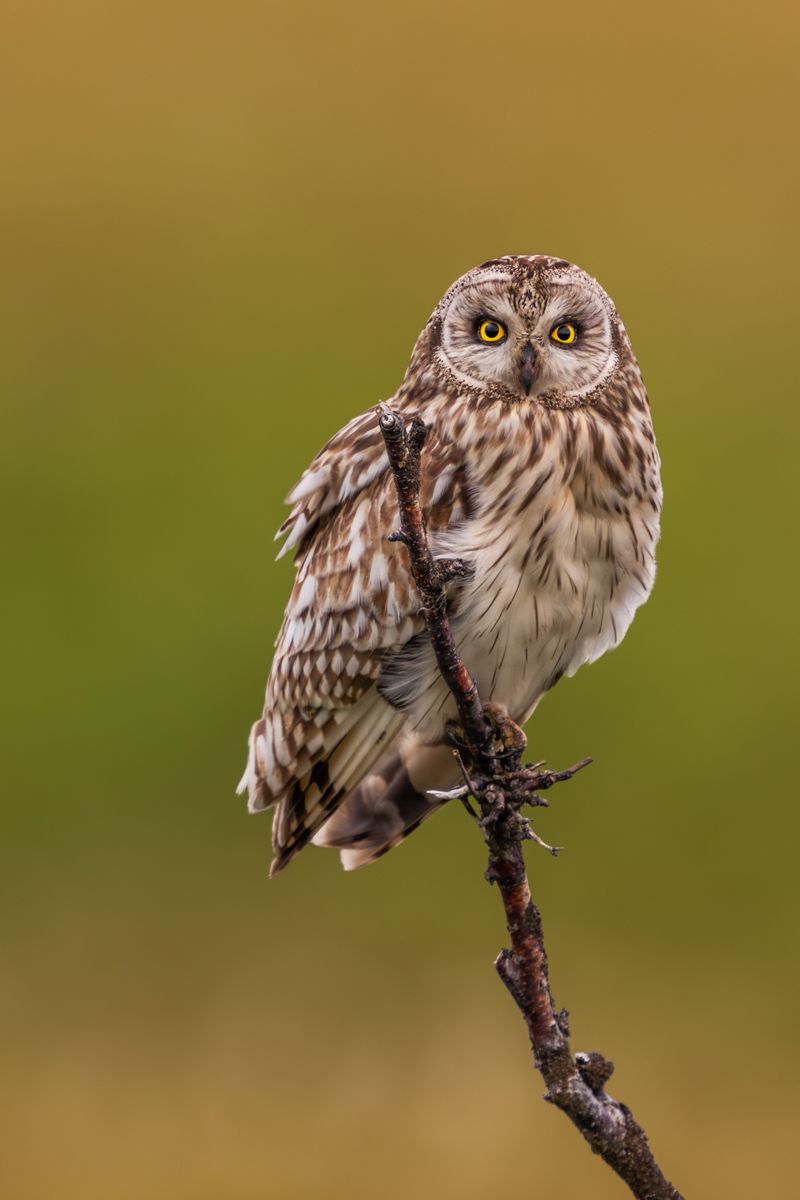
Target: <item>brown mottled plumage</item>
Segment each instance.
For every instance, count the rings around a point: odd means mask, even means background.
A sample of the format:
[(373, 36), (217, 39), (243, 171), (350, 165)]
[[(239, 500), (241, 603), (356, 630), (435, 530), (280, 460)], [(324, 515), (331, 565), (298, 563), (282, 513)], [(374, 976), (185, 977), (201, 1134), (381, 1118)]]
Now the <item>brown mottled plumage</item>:
[[(417, 341), (404, 381), (388, 404), (400, 412), (420, 415), (431, 428), (423, 455), (422, 499), (433, 554), (468, 559), (473, 574), (450, 585), (450, 612), (456, 641), (485, 701), (501, 702), (521, 725), (555, 682), (618, 643), (653, 586), (661, 500), (659, 466), (646, 393), (625, 329), (609, 297), (593, 279), (569, 262), (544, 256), (511, 256), (486, 263), (457, 280), (439, 303)], [(340, 849), (347, 869), (370, 862), (395, 844), (446, 801), (428, 791), (452, 788), (458, 781), (442, 734), (454, 707), (434, 664), (403, 549), (385, 541), (398, 522), (394, 490), (374, 410), (355, 418), (322, 449), (289, 497), (293, 509), (280, 531), (296, 554), (297, 576), (276, 646), (263, 716), (253, 727), (245, 777), (251, 812), (273, 807), (274, 875), (310, 840)]]

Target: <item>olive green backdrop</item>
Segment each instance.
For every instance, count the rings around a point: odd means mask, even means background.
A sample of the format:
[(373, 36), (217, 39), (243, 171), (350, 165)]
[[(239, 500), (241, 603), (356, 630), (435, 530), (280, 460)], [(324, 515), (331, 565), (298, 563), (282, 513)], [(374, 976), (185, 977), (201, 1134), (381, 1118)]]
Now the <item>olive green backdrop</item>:
[(555, 689), (529, 729), (535, 753), (560, 766), (591, 753), (597, 765), (557, 796), (538, 828), (568, 850), (558, 861), (532, 851), (531, 873), (544, 915), (557, 1002), (571, 1008), (575, 1048), (600, 1049), (619, 1063), (610, 1089), (634, 1107), (670, 1175), (693, 1198), (793, 1194), (797, 1109), (797, 625), (796, 156), (792, 120), (798, 24), (788, 5), (674, 4), (301, 3), (5, 0), (0, 43), (2, 484), (3, 777), (0, 1182), (12, 1200), (223, 1200), (520, 1195), (611, 1200), (624, 1189), (543, 1101), (520, 1020), (491, 967), (504, 935), (498, 898), (483, 884), (483, 848), (460, 808), (447, 811), (381, 864), (348, 877), (333, 854), (309, 849), (278, 882), (267, 884), (269, 817), (250, 818), (235, 793), (292, 570), (272, 560), (283, 497), (313, 453), (350, 416), (393, 393), (420, 327), (448, 283), (467, 268), (498, 253), (546, 251), (576, 260), (603, 281), (625, 317), (650, 390), (664, 467), (666, 506), (657, 589), (620, 649)]

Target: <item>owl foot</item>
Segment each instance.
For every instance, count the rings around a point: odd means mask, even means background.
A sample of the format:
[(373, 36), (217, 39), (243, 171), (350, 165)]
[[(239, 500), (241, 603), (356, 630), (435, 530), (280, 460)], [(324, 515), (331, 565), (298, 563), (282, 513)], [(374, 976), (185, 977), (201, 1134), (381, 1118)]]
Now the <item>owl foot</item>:
[[(562, 771), (552, 771), (541, 761), (522, 766), (522, 758), (527, 742), (524, 732), (513, 720), (502, 705), (491, 703), (482, 708), (488, 729), (487, 748), (480, 757), (472, 755), (462, 727), (455, 722), (448, 722), (447, 734), (464, 781), (462, 785), (449, 791), (428, 793), (440, 800), (459, 799), (469, 814), (487, 838), (531, 840), (555, 857), (564, 848), (551, 845), (541, 838), (521, 811), (523, 807), (549, 807), (548, 801), (539, 793), (571, 778), (593, 760), (587, 758)], [(469, 800), (475, 798), (480, 811), (476, 812)]]
[(527, 744), (527, 738), (521, 727), (516, 724), (510, 716), (507, 709), (501, 704), (491, 702), (484, 705), (484, 714), (491, 731), (493, 749), (496, 757), (506, 760), (512, 760), (518, 756), (520, 762)]
[[(521, 759), (527, 744), (527, 738), (523, 731), (512, 719), (503, 705), (489, 702), (482, 707), (488, 728), (492, 756), (512, 768), (521, 766)], [(448, 739), (457, 751), (470, 759), (469, 748), (463, 728), (456, 721), (449, 721), (446, 728)]]
[[(562, 771), (553, 771), (546, 768), (543, 761), (520, 767), (498, 762), (498, 769), (488, 777), (467, 756), (468, 768), (460, 750), (455, 749), (454, 753), (464, 780), (464, 784), (447, 792), (431, 793), (440, 799), (459, 799), (469, 814), (485, 834), (494, 835), (503, 829), (503, 836), (532, 841), (555, 857), (564, 847), (549, 845), (535, 830), (528, 819), (519, 811), (524, 807), (549, 807), (549, 801), (538, 793), (567, 780), (592, 762), (587, 758)], [(521, 756), (520, 738), (516, 736), (515, 731), (524, 739), (524, 733), (512, 722), (511, 734), (506, 730), (503, 740), (507, 749), (497, 754), (495, 758)], [(475, 797), (481, 813), (476, 812), (470, 802), (470, 797)]]

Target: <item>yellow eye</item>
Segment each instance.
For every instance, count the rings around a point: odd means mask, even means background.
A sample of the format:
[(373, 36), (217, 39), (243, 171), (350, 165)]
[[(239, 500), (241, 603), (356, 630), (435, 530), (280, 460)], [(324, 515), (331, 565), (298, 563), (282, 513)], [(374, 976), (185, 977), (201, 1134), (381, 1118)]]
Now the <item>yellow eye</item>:
[(479, 326), (479, 334), (480, 338), (484, 343), (495, 344), (503, 340), (506, 336), (506, 330), (499, 322), (489, 319), (484, 319)]
[(550, 337), (554, 342), (563, 345), (569, 345), (575, 342), (577, 335), (577, 330), (575, 325), (570, 322), (564, 322), (557, 325), (551, 330)]

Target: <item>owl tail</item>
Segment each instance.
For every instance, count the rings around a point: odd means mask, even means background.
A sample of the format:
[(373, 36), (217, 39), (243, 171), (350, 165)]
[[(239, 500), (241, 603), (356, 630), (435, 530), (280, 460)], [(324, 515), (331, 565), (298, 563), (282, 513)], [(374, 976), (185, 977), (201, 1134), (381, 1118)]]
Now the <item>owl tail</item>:
[(313, 844), (340, 849), (342, 866), (349, 871), (371, 863), (402, 841), (447, 801), (427, 795), (428, 788), (447, 789), (460, 781), (450, 748), (421, 746), (411, 743), (397, 747), (384, 754), (373, 769), (312, 837)]

